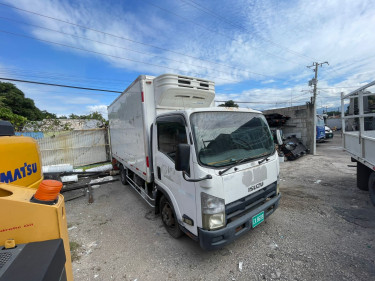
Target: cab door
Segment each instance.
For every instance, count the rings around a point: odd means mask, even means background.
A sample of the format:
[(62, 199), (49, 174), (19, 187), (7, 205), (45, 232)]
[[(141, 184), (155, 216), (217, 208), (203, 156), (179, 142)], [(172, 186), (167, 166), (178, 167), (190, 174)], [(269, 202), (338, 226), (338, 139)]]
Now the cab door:
[[(197, 235), (196, 221), (196, 212), (195, 189), (194, 183), (184, 180), (182, 176), (182, 171), (175, 171), (175, 157), (178, 144), (185, 144), (189, 143), (188, 134), (185, 117), (182, 115), (176, 114), (172, 115), (162, 116), (157, 118), (155, 127), (156, 131), (153, 135), (153, 145), (154, 163), (153, 161), (155, 183), (165, 191), (169, 196), (179, 222), (188, 230), (195, 235)], [(183, 218), (187, 221), (191, 221), (193, 225), (183, 222)], [(192, 161), (190, 157), (190, 174), (192, 167)]]

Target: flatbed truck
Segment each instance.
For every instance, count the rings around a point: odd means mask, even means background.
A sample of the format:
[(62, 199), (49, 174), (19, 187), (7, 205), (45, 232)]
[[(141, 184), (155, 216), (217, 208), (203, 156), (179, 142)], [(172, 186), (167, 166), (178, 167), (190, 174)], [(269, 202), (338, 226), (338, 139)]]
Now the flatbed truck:
[[(357, 187), (362, 190), (368, 190), (372, 204), (375, 206), (375, 94), (374, 89), (375, 81), (374, 81), (345, 95), (342, 92), (341, 96), (343, 144), (344, 149), (349, 153), (353, 162), (357, 162)], [(346, 106), (346, 100), (349, 100), (347, 111), (345, 108)]]

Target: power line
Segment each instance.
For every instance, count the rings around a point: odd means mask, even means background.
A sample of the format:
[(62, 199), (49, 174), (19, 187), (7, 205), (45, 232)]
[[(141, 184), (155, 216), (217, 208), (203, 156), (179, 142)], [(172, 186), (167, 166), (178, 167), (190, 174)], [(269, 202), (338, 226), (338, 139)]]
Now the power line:
[(45, 72), (37, 72), (27, 71), (25, 72), (17, 70), (8, 70), (5, 68), (0, 68), (0, 76), (11, 76), (17, 79), (22, 79), (31, 80), (40, 78), (50, 80), (60, 80), (70, 82), (86, 83), (90, 83), (91, 87), (94, 85), (102, 85), (104, 82), (106, 86), (109, 85), (114, 86), (114, 85), (122, 87), (124, 86), (124, 83), (130, 83), (133, 81), (128, 81), (124, 80), (116, 82), (117, 83), (109, 82), (112, 80), (105, 80), (98, 78), (97, 79), (91, 78), (80, 78), (76, 76), (71, 76), (63, 74), (57, 74)]
[(160, 50), (172, 53), (191, 58), (197, 60), (213, 64), (230, 68), (237, 70), (246, 72), (251, 73), (265, 77), (276, 78), (271, 76), (254, 72), (250, 72), (250, 71), (238, 68), (228, 65), (208, 60), (203, 59), (186, 54), (168, 49), (156, 46), (138, 41), (128, 38), (114, 34), (113, 34), (99, 30), (93, 28), (78, 24), (63, 20), (31, 11), (0, 2), (0, 6), (1, 5), (14, 9), (27, 13), (50, 19), (68, 24), (81, 28), (99, 33), (105, 35), (111, 36), (120, 39), (124, 40), (145, 46), (151, 47)]
[[(247, 104), (269, 104), (286, 103), (290, 103), (291, 101), (290, 99), (286, 100), (285, 100), (273, 102), (269, 102), (261, 101), (262, 102), (254, 101), (233, 101), (234, 103)], [(291, 100), (293, 101), (291, 102), (296, 102), (301, 101), (307, 99), (304, 97), (302, 98), (300, 97), (307, 94), (303, 94), (299, 96)], [(215, 100), (215, 102), (220, 102), (224, 103), (228, 101), (229, 100), (223, 101), (225, 100)]]
[(350, 88), (357, 88), (362, 86), (359, 85), (357, 86), (347, 86), (339, 87), (341, 86), (335, 87), (331, 87), (319, 88), (321, 87), (317, 88), (318, 90), (329, 89), (335, 89)]
[[(171, 14), (177, 17), (181, 18), (186, 21), (190, 22), (196, 25), (213, 33), (215, 33), (228, 38), (234, 41), (236, 41), (242, 43), (242, 41), (238, 40), (227, 35), (223, 33), (218, 32), (208, 28), (189, 19), (185, 17), (179, 15), (167, 9), (161, 7), (155, 4), (145, 1), (148, 5), (153, 6), (163, 11)], [(291, 60), (286, 59), (282, 57), (275, 55), (275, 54), (264, 51), (264, 49), (257, 47), (252, 46), (252, 48), (259, 49), (263, 52), (269, 55), (284, 61), (290, 62), (294, 63), (298, 65), (303, 65), (301, 64)]]
[[(22, 34), (13, 33), (8, 31), (0, 30), (0, 32), (10, 34), (15, 36), (24, 37), (30, 39), (46, 42), (57, 45), (82, 51), (107, 56), (113, 58), (130, 61), (133, 62), (140, 63), (152, 66), (154, 66), (179, 72), (191, 73), (200, 76), (201, 74), (199, 73), (186, 71), (182, 71), (179, 69), (177, 69), (169, 67), (145, 62), (131, 59), (113, 55), (111, 55), (99, 52), (86, 49), (55, 42), (48, 40), (41, 39), (26, 35)], [(217, 78), (225, 81), (234, 82), (240, 82), (237, 80), (227, 79), (223, 78)]]
[[(213, 12), (207, 8), (191, 0), (187, 0), (191, 3), (189, 3), (185, 0), (180, 0), (183, 2), (198, 9), (207, 14), (209, 14), (233, 26), (241, 29), (249, 33), (250, 33), (250, 31), (241, 25), (233, 23), (224, 17)], [(280, 44), (276, 43), (269, 39), (262, 37), (258, 35), (257, 37), (264, 41), (268, 42), (273, 45), (278, 47), (298, 56), (311, 60), (316, 60), (303, 54), (290, 49)]]
[[(247, 104), (285, 104), (290, 103), (290, 100), (286, 100), (284, 101), (268, 102), (263, 102), (247, 101), (233, 101), (234, 103)], [(224, 103), (228, 101), (223, 101), (215, 100), (215, 102), (220, 103)], [(295, 100), (293, 101), (297, 102), (300, 100)]]
[[(35, 84), (49, 86), (61, 87), (68, 88), (78, 89), (82, 90), (95, 91), (105, 92), (114, 93), (122, 93), (121, 91), (117, 91), (105, 89), (98, 89), (94, 88), (80, 87), (76, 86), (59, 84), (51, 83), (47, 83), (38, 81), (34, 81), (17, 79), (10, 78), (0, 77), (0, 80), (10, 81), (17, 82)], [(289, 100), (287, 101), (267, 102), (262, 102), (242, 101), (234, 101), (235, 103), (252, 104), (279, 104), (288, 103), (291, 101)], [(223, 102), (225, 103), (227, 101), (221, 101), (215, 100), (215, 102)], [(297, 102), (301, 99), (296, 99), (298, 100), (293, 100)]]
[(58, 84), (41, 82), (37, 81), (22, 80), (18, 79), (8, 78), (0, 77), (0, 80), (10, 81), (35, 84), (41, 85), (52, 86), (70, 88), (83, 90), (96, 91), (104, 92), (117, 93), (122, 93), (122, 91), (118, 91), (103, 89), (97, 89), (93, 88), (81, 87), (69, 85)]
[[(112, 47), (121, 49), (141, 54), (145, 55), (152, 56), (155, 58), (159, 58), (179, 63), (183, 63), (184, 65), (188, 65), (201, 68), (208, 70), (214, 70), (219, 73), (222, 73), (231, 75), (231, 73), (227, 72), (219, 71), (215, 69), (211, 68), (203, 67), (200, 65), (190, 64), (185, 62), (156, 55), (151, 53), (143, 52), (124, 47), (111, 44), (81, 36), (72, 34), (57, 30), (37, 25), (24, 22), (0, 16), (0, 20), (1, 19), (21, 24), (35, 27), (46, 30), (73, 37), (86, 40), (97, 43)], [(271, 76), (265, 75), (258, 73), (250, 71), (245, 71), (245, 70), (242, 72), (246, 72), (249, 74), (253, 74), (272, 78)]]
[(113, 98), (118, 96), (118, 93), (93, 93), (95, 94), (89, 92), (79, 91), (71, 92), (53, 91), (45, 89), (39, 89), (41, 88), (36, 89), (30, 88), (32, 89), (27, 89), (28, 96), (29, 95), (33, 95), (42, 93), (49, 94), (53, 94), (55, 97), (60, 95), (64, 95), (65, 98), (68, 95), (76, 96), (77, 95), (82, 96), (95, 97), (95, 98), (100, 96), (101, 97)]

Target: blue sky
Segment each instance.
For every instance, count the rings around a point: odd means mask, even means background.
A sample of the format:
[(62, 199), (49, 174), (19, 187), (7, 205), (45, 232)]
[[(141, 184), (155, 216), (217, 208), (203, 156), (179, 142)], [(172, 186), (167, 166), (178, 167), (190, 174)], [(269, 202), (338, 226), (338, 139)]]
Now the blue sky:
[[(321, 1), (302, 0), (296, 1), (242, 1), (209, 1), (189, 0), (159, 1), (145, 0), (131, 1), (119, 0), (105, 1), (93, 0), (69, 1), (43, 0), (0, 0), (0, 73), (0, 77), (6, 77), (122, 91), (140, 74), (157, 75), (165, 73), (175, 73), (205, 78), (216, 82), (216, 100), (231, 100), (253, 102), (240, 106), (262, 109), (301, 104), (309, 100), (311, 93), (307, 83), (314, 75), (306, 66), (315, 61), (321, 62), (328, 61), (330, 65), (319, 68), (319, 84), (318, 107), (339, 107), (339, 92), (347, 93), (373, 80), (375, 76), (375, 54), (373, 30), (375, 23), (375, 3), (369, 0), (345, 1), (341, 0)], [(16, 82), (17, 86), (25, 92), (26, 96), (34, 99), (39, 108), (59, 115), (84, 114), (94, 111), (99, 111), (106, 115), (106, 107), (116, 98), (117, 94), (76, 90), (27, 84)]]

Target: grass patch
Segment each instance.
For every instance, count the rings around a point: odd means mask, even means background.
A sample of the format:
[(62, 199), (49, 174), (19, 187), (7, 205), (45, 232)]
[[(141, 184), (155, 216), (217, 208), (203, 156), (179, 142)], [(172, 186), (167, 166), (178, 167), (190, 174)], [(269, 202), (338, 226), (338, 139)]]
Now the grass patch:
[(104, 162), (106, 163), (101, 163), (88, 165), (79, 167), (75, 167), (75, 169), (83, 169), (83, 171), (87, 171), (85, 170), (93, 168), (106, 165), (111, 164), (111, 162)]
[(78, 255), (78, 251), (81, 247), (81, 245), (79, 243), (72, 241), (68, 244), (70, 244), (71, 258), (72, 262), (76, 261), (80, 259), (80, 256)]

